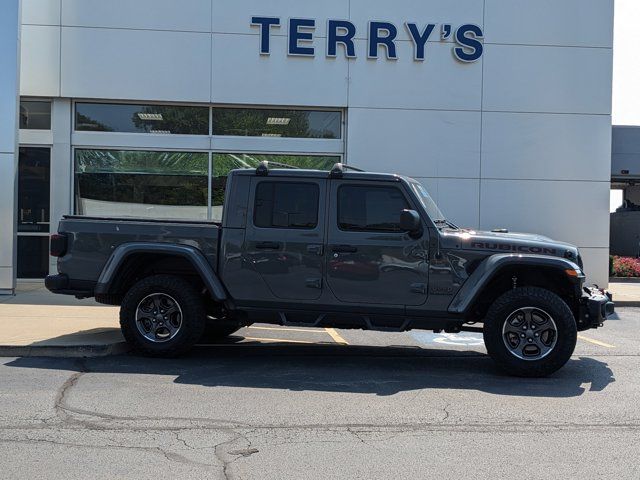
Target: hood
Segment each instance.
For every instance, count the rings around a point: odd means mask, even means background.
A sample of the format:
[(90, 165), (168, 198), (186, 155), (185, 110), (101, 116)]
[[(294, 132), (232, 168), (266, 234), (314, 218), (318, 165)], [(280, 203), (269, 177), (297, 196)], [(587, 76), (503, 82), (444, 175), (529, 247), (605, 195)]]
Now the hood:
[(442, 248), (448, 248), (481, 251), (521, 254), (536, 254), (563, 257), (576, 262), (579, 254), (577, 247), (568, 243), (554, 240), (542, 235), (516, 232), (478, 231), (465, 229), (455, 230), (445, 228), (442, 232)]

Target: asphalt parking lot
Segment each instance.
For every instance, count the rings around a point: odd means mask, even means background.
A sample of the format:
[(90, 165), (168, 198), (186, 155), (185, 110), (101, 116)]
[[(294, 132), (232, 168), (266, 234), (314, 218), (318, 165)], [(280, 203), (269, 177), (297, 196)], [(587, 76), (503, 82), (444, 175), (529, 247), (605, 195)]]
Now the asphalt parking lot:
[(202, 344), (188, 357), (173, 360), (144, 358), (131, 355), (85, 359), (45, 358), (0, 358), (0, 478), (153, 478), (290, 479), (309, 478), (537, 478), (640, 478), (640, 308), (621, 308), (605, 328), (582, 333), (572, 360), (560, 371), (546, 379), (516, 379), (499, 373), (485, 354), (479, 334), (436, 335), (425, 332), (386, 333), (322, 329), (291, 328), (257, 325), (242, 330), (223, 344)]

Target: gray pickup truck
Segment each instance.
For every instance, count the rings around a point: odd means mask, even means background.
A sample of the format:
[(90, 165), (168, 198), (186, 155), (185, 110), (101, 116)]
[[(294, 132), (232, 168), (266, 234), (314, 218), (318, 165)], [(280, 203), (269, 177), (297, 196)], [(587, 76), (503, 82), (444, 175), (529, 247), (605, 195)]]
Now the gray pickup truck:
[(120, 319), (123, 336), (138, 350), (149, 355), (172, 356), (184, 353), (200, 340), (205, 329), (221, 338), (255, 322), (276, 324), (396, 331), (427, 329), (436, 332), (482, 331), (488, 353), (503, 370), (518, 376), (545, 376), (565, 365), (574, 350), (578, 331), (599, 327), (615, 309), (609, 294), (594, 287), (585, 288), (581, 257), (576, 247), (541, 236), (501, 231), (481, 232), (460, 228), (447, 221), (422, 185), (411, 178), (390, 174), (366, 173), (338, 163), (330, 172), (271, 168), (265, 162), (254, 170), (234, 170), (228, 177), (222, 222), (182, 221), (64, 216), (51, 240), (51, 254), (58, 257), (58, 274), (46, 277), (46, 288), (55, 293), (95, 298), (98, 302), (121, 306)]

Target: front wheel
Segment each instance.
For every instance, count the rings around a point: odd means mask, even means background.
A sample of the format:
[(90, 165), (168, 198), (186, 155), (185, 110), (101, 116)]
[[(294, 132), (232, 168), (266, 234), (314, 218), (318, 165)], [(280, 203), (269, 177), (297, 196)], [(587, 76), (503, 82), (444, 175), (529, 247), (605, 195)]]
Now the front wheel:
[(122, 332), (126, 340), (137, 350), (148, 355), (170, 357), (184, 354), (200, 339), (204, 330), (206, 314), (202, 297), (190, 283), (179, 277), (168, 275), (155, 275), (143, 279), (132, 286), (123, 299), (120, 312), (120, 323)]
[(499, 297), (490, 307), (484, 322), (484, 341), (489, 354), (499, 367), (511, 374), (526, 377), (541, 377), (549, 375), (562, 367), (570, 358), (577, 342), (577, 329), (575, 319), (568, 305), (553, 292), (537, 287), (523, 287), (511, 290)]

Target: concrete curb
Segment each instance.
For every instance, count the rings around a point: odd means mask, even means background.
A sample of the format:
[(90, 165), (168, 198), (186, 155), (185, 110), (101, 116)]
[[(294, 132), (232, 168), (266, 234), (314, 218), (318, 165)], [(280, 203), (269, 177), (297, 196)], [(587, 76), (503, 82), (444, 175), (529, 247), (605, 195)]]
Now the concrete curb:
[(97, 345), (60, 346), (38, 345), (18, 346), (0, 345), (0, 357), (56, 357), (73, 358), (102, 357), (127, 353), (130, 349), (129, 345), (124, 341), (111, 344)]
[(620, 300), (616, 300), (615, 295), (613, 301), (614, 303), (616, 308), (619, 307), (640, 307), (640, 300), (632, 300), (628, 301)]

